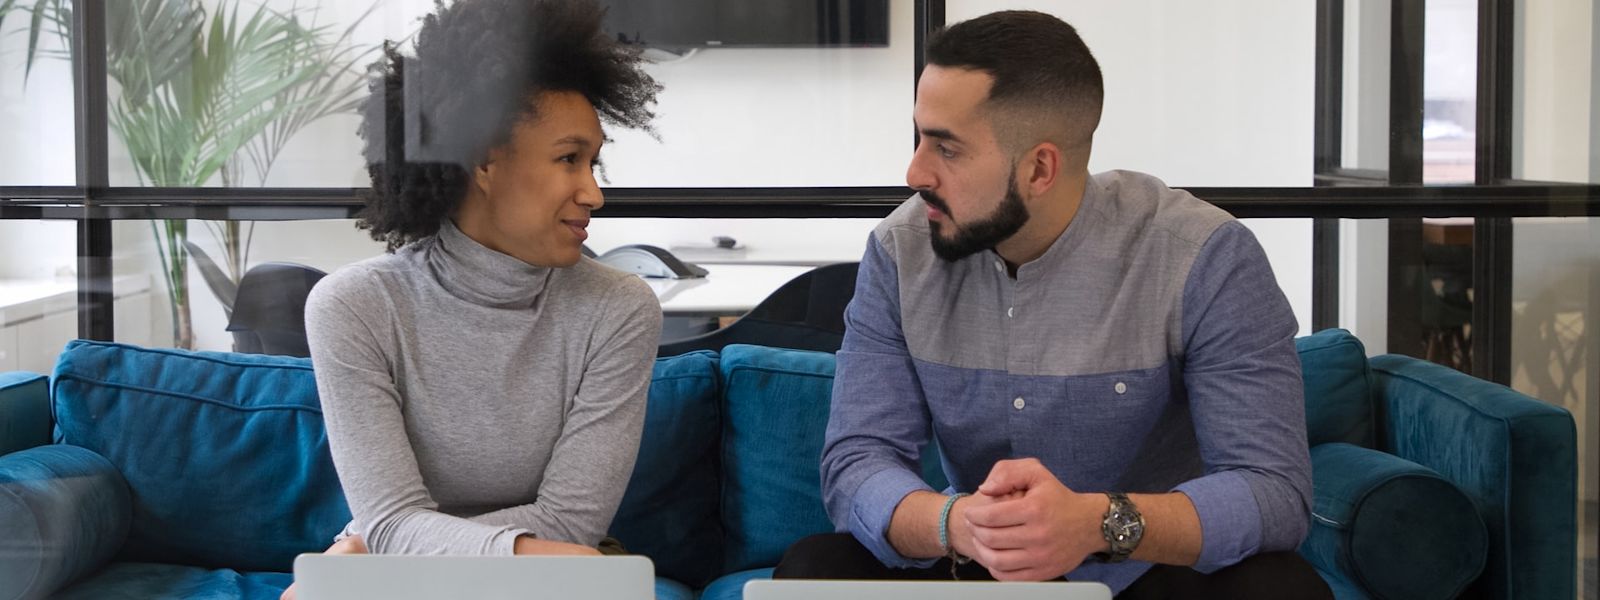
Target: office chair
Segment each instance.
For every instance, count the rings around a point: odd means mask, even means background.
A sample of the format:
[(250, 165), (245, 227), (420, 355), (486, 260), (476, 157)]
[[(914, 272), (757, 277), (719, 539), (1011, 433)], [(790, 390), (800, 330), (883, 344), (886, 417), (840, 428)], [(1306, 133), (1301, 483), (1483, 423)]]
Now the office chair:
[(306, 301), (312, 287), (327, 274), (315, 268), (292, 263), (270, 262), (251, 267), (241, 279), (227, 329), (233, 333), (236, 352), (309, 357), (304, 318)]
[(658, 349), (658, 357), (667, 357), (702, 349), (719, 350), (730, 344), (750, 344), (815, 351), (836, 352), (841, 345), (844, 331), (844, 309), (853, 296), (859, 263), (852, 262), (823, 266), (807, 272), (787, 282), (762, 301), (748, 313), (726, 327), (709, 333), (663, 344)]

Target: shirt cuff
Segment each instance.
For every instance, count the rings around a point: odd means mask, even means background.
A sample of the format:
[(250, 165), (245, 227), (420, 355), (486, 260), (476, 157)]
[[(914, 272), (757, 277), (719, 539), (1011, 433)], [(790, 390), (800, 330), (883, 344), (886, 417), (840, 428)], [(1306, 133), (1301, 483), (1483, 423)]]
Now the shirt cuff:
[(895, 510), (903, 499), (911, 493), (921, 490), (933, 491), (918, 475), (903, 469), (889, 468), (878, 472), (862, 482), (853, 499), (850, 523), (850, 532), (888, 568), (929, 568), (939, 559), (911, 559), (900, 554), (888, 540), (888, 531)]
[(1259, 551), (1261, 535), (1261, 518), (1259, 506), (1247, 481), (1238, 473), (1222, 471), (1183, 483), (1173, 490), (1185, 494), (1195, 507), (1200, 521), (1202, 537), (1202, 549), (1193, 569), (1208, 574), (1241, 561)]
[(518, 538), (524, 535), (532, 537), (537, 537), (532, 532), (525, 529), (507, 529), (496, 534), (490, 541), (491, 556), (511, 556), (515, 555), (515, 545)]

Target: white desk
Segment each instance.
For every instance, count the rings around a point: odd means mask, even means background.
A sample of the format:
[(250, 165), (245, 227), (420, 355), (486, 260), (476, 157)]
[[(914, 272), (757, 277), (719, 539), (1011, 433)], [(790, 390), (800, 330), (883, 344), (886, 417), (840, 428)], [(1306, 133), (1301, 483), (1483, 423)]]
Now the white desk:
[(662, 306), (663, 313), (670, 316), (736, 316), (746, 313), (785, 283), (815, 268), (809, 266), (737, 264), (699, 264), (709, 272), (706, 277), (693, 279), (665, 279), (645, 278), (646, 282), (651, 286)]

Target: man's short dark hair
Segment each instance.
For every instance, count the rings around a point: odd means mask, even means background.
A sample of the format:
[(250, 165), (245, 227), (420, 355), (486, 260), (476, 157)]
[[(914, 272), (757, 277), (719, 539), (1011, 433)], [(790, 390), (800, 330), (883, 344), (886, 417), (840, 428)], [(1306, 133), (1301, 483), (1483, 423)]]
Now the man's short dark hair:
[(1073, 27), (1053, 16), (1035, 11), (1000, 11), (951, 25), (931, 36), (925, 53), (929, 65), (977, 70), (989, 74), (994, 80), (984, 107), (1003, 146), (1014, 153), (1046, 140), (1067, 148), (1088, 147), (1100, 117), (1104, 93), (1103, 81), (1098, 63)]
[(385, 58), (372, 67), (371, 95), (365, 104), (361, 129), (372, 186), (358, 224), (392, 249), (436, 233), (443, 219), (452, 214), (467, 192), (473, 168), (487, 160), (490, 150), (507, 144), (517, 123), (538, 119), (537, 101), (543, 92), (568, 91), (583, 94), (606, 123), (650, 131), (651, 109), (660, 86), (641, 69), (637, 51), (617, 42), (601, 31), (605, 10), (592, 0), (458, 0), (449, 5), (437, 0), (435, 13), (426, 17), (415, 40), (415, 59), (402, 56), (392, 44), (385, 46)]

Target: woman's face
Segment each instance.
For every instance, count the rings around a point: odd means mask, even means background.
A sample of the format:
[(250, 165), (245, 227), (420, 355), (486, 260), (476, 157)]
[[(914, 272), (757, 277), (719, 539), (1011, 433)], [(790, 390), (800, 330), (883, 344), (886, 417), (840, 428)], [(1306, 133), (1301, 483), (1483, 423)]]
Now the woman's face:
[(591, 212), (603, 206), (603, 197), (593, 174), (604, 138), (596, 111), (586, 98), (577, 92), (545, 92), (537, 99), (536, 119), (517, 124), (508, 143), (491, 151), (488, 161), (474, 170), (473, 184), (455, 217), (458, 228), (483, 245), (536, 266), (565, 267), (578, 263)]

